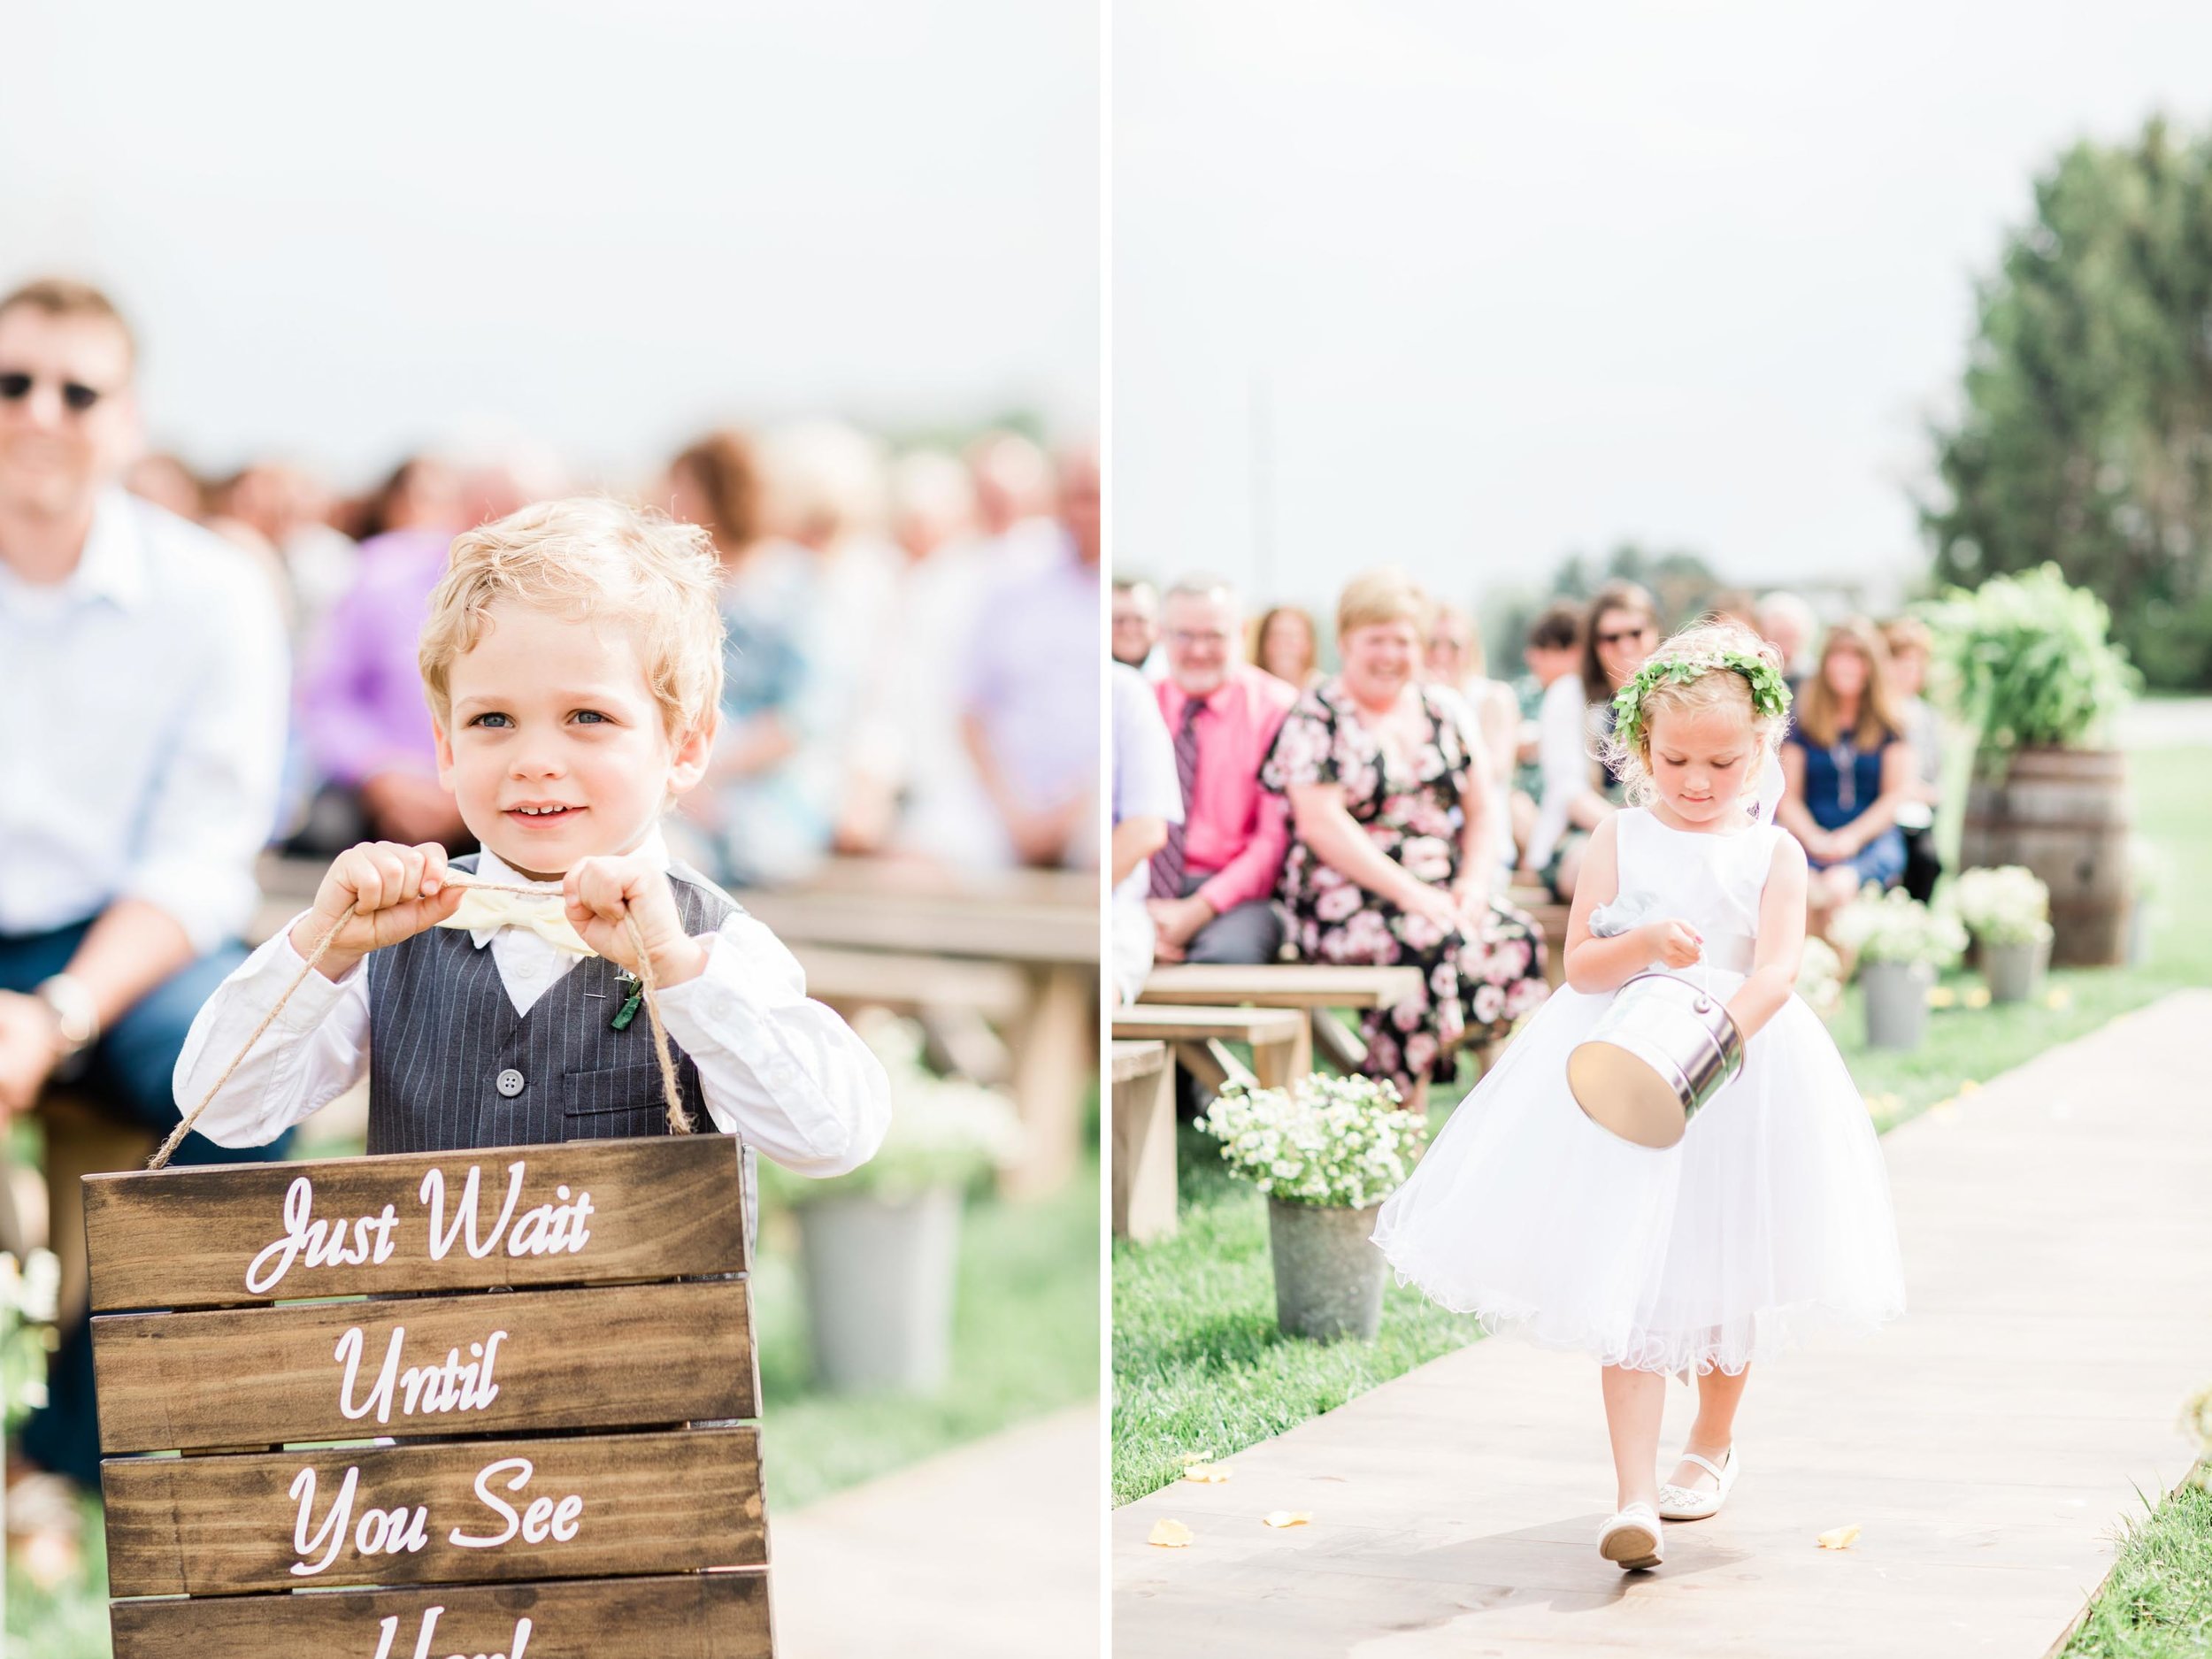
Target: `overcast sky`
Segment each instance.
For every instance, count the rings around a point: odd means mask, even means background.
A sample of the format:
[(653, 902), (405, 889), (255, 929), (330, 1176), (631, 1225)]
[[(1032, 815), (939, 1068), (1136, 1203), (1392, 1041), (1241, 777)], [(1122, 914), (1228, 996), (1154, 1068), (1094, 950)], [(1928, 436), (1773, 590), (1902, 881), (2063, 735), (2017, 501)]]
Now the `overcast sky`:
[(1731, 578), (1763, 582), (1915, 564), (1923, 553), (1903, 487), (1926, 466), (1922, 425), (1955, 385), (1972, 326), (1972, 282), (2030, 208), (2032, 177), (2076, 136), (2129, 137), (2153, 110), (2212, 120), (2212, 8), (2134, 4), (1625, 4), (1523, 8), (1454, 0), (1116, 0), (1113, 283), (1117, 544), (1121, 566), (1162, 573), (1209, 566), (1277, 595), (1325, 603), (1353, 570), (1395, 559), (1459, 598), (1626, 539), (1701, 550)]
[(1094, 427), (1098, 378), (1099, 16), (1093, 0), (777, 1), (495, 0), (366, 6), (12, 0), (0, 109), (0, 284), (54, 268), (88, 273), (114, 288), (145, 336), (146, 385), (156, 434), (209, 467), (271, 447), (324, 458), (351, 481), (424, 441), (457, 430), (518, 430), (550, 442), (589, 467), (646, 463), (710, 419), (827, 410), (917, 427), (1038, 408), (1064, 434)]

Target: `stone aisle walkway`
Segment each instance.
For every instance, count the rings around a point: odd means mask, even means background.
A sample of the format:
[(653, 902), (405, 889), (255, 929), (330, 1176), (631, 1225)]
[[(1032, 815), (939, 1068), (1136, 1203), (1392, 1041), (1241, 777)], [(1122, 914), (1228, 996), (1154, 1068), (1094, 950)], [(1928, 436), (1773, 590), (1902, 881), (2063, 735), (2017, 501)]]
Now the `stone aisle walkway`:
[(1095, 1659), (1100, 1651), (1100, 1534), (1103, 1500), (1099, 1409), (1087, 1403), (1019, 1426), (786, 1515), (772, 1514), (770, 1583), (778, 1659)]
[[(1629, 1576), (1597, 1558), (1593, 1540), (1614, 1496), (1594, 1364), (1505, 1338), (1479, 1341), (1233, 1458), (1228, 1483), (1179, 1486), (1118, 1510), (1111, 1525), (1116, 1659), (1634, 1655), (2040, 1659), (2068, 1628), (2109, 1567), (2117, 1525), (2185, 1474), (2192, 1454), (2177, 1425), (2184, 1398), (2212, 1381), (2212, 1104), (2203, 1038), (2212, 1028), (2212, 991), (2189, 991), (2117, 1021), (1885, 1138), (1907, 1274), (1909, 1313), (1873, 1339), (1823, 1340), (1755, 1372), (1737, 1425), (1744, 1473), (1724, 1514), (1669, 1528), (1664, 1566)], [(1694, 1407), (1687, 1389), (1671, 1383), (1663, 1455), (1678, 1450)], [(1168, 1516), (1196, 1532), (1187, 1549), (1147, 1547), (1148, 1531)], [(1819, 1549), (1816, 1534), (1854, 1522), (1864, 1531), (1848, 1551)], [(1273, 1509), (1311, 1510), (1311, 1526), (1272, 1532), (1259, 1518)]]

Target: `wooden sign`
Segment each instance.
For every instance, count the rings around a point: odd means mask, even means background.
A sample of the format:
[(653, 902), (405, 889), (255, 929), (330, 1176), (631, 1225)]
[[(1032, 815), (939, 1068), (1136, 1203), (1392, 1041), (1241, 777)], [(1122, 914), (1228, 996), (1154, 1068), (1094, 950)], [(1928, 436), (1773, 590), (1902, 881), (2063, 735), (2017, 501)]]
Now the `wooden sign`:
[(737, 1147), (727, 1137), (703, 1135), (88, 1177), (85, 1185), (115, 1659), (279, 1659), (306, 1653), (376, 1659), (764, 1659), (771, 1653), (757, 1428), (757, 1397)]

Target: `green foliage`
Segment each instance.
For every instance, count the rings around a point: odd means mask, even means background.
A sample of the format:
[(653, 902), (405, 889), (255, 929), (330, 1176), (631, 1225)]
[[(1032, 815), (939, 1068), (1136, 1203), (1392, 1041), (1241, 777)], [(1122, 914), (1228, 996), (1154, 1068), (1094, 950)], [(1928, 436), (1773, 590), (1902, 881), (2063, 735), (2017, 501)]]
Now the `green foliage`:
[(2025, 747), (2079, 747), (2094, 740), (2131, 695), (2138, 680), (2124, 654), (2110, 642), (2108, 609), (2093, 593), (2070, 586), (2057, 566), (2047, 565), (2016, 577), (1993, 577), (1974, 591), (1955, 588), (1928, 613), (1953, 686), (1960, 717), (1975, 733), (1979, 757), (1991, 768), (1999, 768), (2014, 749)]
[(2119, 639), (2154, 686), (2212, 686), (2212, 137), (2184, 138), (2156, 119), (2132, 145), (2075, 144), (2036, 183), (2033, 219), (2006, 239), (1996, 273), (1978, 285), (1978, 330), (1963, 381), (1963, 409), (1955, 424), (1932, 433), (1945, 500), (1921, 503), (1940, 580), (1966, 584), (2053, 562), (2071, 580), (2112, 599)]
[(1685, 686), (1713, 670), (1730, 670), (1743, 675), (1750, 684), (1755, 715), (1777, 719), (1786, 712), (1792, 700), (1790, 690), (1777, 670), (1763, 657), (1751, 652), (1730, 649), (1653, 658), (1615, 696), (1615, 737), (1623, 749), (1632, 749), (1639, 740), (1643, 721), (1642, 702), (1663, 683)]

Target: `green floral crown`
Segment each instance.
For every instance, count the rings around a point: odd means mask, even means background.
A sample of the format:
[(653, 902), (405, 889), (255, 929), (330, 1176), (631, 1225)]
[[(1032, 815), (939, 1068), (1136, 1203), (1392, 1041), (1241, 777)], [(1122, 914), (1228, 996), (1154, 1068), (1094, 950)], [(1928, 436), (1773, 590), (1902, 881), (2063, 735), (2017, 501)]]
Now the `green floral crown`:
[(1782, 676), (1764, 657), (1742, 649), (1686, 653), (1651, 660), (1614, 696), (1615, 735), (1624, 749), (1635, 750), (1643, 740), (1644, 704), (1650, 693), (1663, 684), (1687, 685), (1709, 672), (1726, 669), (1742, 674), (1749, 682), (1755, 715), (1778, 718), (1787, 711), (1793, 696)]

